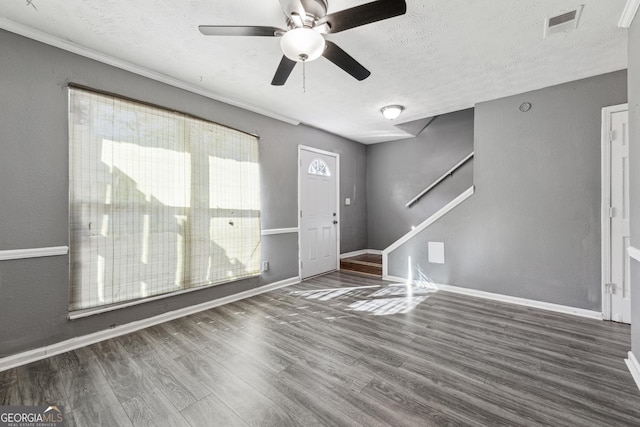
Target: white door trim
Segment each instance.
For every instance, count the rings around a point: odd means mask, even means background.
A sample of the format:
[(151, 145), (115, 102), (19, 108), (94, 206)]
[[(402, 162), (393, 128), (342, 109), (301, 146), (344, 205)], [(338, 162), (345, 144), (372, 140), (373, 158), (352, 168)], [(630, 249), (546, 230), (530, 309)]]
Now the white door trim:
[(622, 104), (618, 105), (605, 107), (602, 110), (601, 145), (601, 246), (602, 280), (601, 284), (602, 300), (602, 308), (603, 320), (611, 320), (611, 303), (606, 289), (605, 284), (609, 282), (611, 275), (611, 234), (609, 213), (611, 194), (610, 188), (611, 184), (611, 139), (610, 141), (611, 114), (628, 110), (628, 104)]
[[(302, 175), (301, 152), (303, 150), (333, 157), (336, 159), (336, 210), (338, 225), (336, 232), (336, 256), (337, 268), (340, 269), (340, 232), (341, 226), (340, 203), (340, 154), (304, 145), (298, 145), (298, 210), (297, 214), (298, 226), (298, 231), (301, 226), (300, 219), (302, 207), (301, 204), (301, 184)], [(299, 249), (298, 254), (298, 277), (302, 277), (301, 265), (302, 253), (301, 233), (299, 231), (298, 235), (298, 245)]]

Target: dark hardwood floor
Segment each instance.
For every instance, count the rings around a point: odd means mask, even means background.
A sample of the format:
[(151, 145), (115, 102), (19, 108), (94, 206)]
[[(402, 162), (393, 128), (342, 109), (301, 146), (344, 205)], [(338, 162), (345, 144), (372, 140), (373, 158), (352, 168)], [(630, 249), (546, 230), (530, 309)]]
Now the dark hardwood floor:
[(607, 426), (640, 426), (640, 394), (624, 362), (630, 343), (628, 326), (392, 283), (339, 271), (293, 286), (186, 317), (0, 373), (0, 405), (62, 404), (68, 425), (91, 426), (143, 425), (162, 426), (236, 426), (259, 425), (284, 426), (367, 426), (494, 425)]

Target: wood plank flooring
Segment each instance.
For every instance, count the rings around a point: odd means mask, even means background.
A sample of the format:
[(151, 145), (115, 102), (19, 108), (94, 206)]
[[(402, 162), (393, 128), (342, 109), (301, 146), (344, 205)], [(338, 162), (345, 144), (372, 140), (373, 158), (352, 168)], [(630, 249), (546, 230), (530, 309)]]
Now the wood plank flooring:
[(624, 362), (630, 343), (629, 326), (581, 318), (418, 287), (409, 287), (355, 274), (337, 272), (296, 285), (200, 313), (0, 373), (0, 405), (62, 404), (68, 425), (89, 426), (103, 425), (200, 426), (437, 426), (444, 425), (461, 426), (640, 426), (640, 394)]

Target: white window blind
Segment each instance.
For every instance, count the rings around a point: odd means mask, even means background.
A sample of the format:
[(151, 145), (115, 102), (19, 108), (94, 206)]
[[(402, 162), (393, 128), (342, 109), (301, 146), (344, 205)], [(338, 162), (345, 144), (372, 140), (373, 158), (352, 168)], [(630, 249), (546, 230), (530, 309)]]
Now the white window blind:
[(120, 303), (152, 296), (230, 281), (259, 274), (260, 250), (260, 218), (258, 142), (256, 137), (213, 123), (128, 100), (71, 87), (69, 91), (71, 256), (70, 311)]

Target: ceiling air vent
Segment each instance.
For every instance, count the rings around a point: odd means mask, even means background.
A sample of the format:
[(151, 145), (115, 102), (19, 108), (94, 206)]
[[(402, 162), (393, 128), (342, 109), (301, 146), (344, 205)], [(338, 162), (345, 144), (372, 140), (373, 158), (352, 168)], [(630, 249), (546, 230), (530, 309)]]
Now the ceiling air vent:
[(576, 9), (553, 17), (548, 17), (545, 19), (544, 34), (544, 38), (554, 34), (571, 31), (577, 28), (583, 7), (583, 4)]

